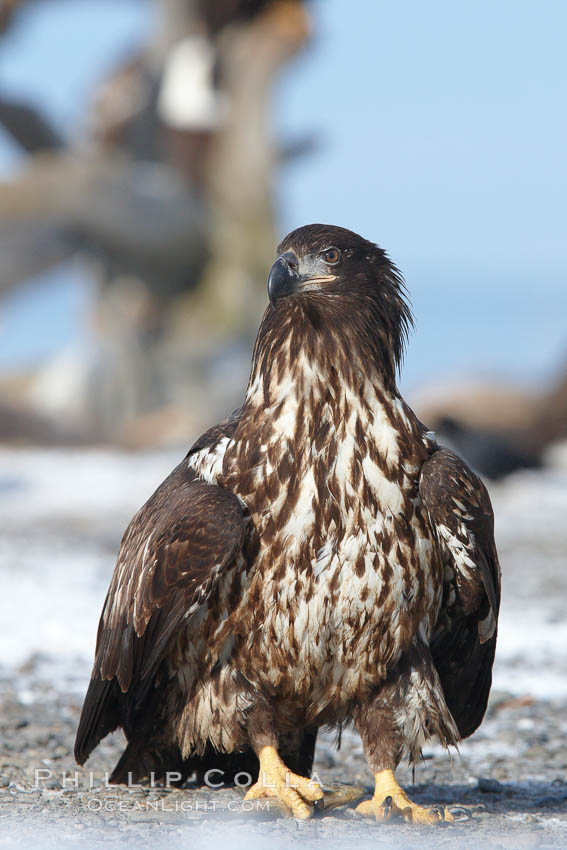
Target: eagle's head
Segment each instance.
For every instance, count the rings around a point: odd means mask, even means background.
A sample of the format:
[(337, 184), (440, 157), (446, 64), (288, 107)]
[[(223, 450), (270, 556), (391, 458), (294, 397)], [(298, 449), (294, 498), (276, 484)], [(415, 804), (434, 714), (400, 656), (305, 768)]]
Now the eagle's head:
[(405, 289), (402, 275), (380, 247), (347, 229), (331, 225), (313, 224), (298, 228), (287, 235), (277, 248), (278, 256), (268, 275), (268, 293), (271, 305), (266, 318), (272, 327), (280, 321), (290, 328), (303, 325), (310, 338), (315, 334), (329, 345), (341, 345), (355, 352), (357, 348), (376, 363), (389, 381), (395, 381), (395, 374), (402, 358), (408, 331), (413, 323), (411, 312), (405, 297)]

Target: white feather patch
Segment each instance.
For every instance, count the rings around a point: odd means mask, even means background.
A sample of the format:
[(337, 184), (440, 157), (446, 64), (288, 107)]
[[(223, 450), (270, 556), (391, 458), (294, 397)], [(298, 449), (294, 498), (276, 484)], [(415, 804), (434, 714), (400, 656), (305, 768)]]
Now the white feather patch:
[(312, 570), (316, 578), (330, 565), (333, 556), (336, 540), (333, 538), (328, 540), (319, 549), (316, 554), (316, 560)]

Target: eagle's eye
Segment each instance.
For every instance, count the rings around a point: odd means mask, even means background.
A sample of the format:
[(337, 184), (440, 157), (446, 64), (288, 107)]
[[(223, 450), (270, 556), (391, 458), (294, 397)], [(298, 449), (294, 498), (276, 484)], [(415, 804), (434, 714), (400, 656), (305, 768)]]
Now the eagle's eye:
[(323, 258), (325, 262), (331, 264), (335, 264), (339, 261), (340, 257), (340, 251), (336, 248), (333, 247), (328, 249), (323, 252)]

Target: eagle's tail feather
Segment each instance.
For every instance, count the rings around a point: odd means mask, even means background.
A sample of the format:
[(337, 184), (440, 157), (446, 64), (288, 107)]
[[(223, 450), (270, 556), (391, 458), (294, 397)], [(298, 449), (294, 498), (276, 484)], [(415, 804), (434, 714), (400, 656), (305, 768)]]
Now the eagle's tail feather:
[(145, 761), (140, 757), (144, 755), (138, 751), (137, 742), (134, 741), (129, 744), (123, 752), (110, 777), (109, 782), (112, 784), (128, 784), (137, 783), (139, 779), (145, 775), (151, 773), (151, 770), (146, 771), (146, 766)]
[(109, 780), (110, 784), (125, 784), (129, 785), (147, 780), (151, 777), (154, 782), (160, 783), (167, 780), (171, 784), (182, 784), (192, 772), (189, 765), (183, 761), (180, 751), (165, 750), (162, 743), (161, 748), (150, 748), (143, 736), (136, 736), (127, 746), (112, 773)]
[(220, 782), (226, 786), (231, 786), (237, 774), (249, 773), (252, 782), (257, 778), (258, 770), (257, 759), (252, 751), (233, 753), (220, 753), (214, 750), (211, 745), (207, 746), (202, 756), (195, 756), (183, 759), (179, 749), (164, 750), (163, 741), (160, 746), (149, 748), (147, 742), (137, 737), (129, 743), (113, 771), (109, 781), (113, 784), (131, 784), (150, 779), (158, 785), (166, 784), (175, 786), (182, 785), (192, 776), (199, 786), (207, 782), (207, 774), (212, 770), (215, 783)]
[[(205, 784), (211, 771), (211, 778), (227, 787), (234, 785), (239, 773), (241, 782), (247, 773), (251, 782), (257, 781), (258, 773), (258, 758), (252, 750), (229, 753), (217, 752), (209, 742), (201, 755), (183, 759), (178, 746), (167, 746), (163, 740), (152, 742), (151, 734), (140, 731), (134, 734), (111, 775), (110, 782), (114, 784), (138, 782), (148, 778), (153, 774), (153, 782), (180, 786), (192, 775), (198, 785)], [(282, 744), (287, 763), (291, 770), (309, 776), (312, 769), (317, 732), (314, 728), (300, 731), (297, 741)]]
[(479, 639), (476, 619), (472, 615), (451, 632), (432, 642), (431, 652), (442, 684), (446, 702), (457, 725), (461, 738), (469, 737), (479, 726), (486, 710), (492, 679), (492, 667), (495, 653), (496, 633), (482, 644)]
[(74, 755), (78, 764), (83, 765), (92, 751), (102, 739), (120, 725), (120, 696), (116, 680), (107, 681), (94, 676), (90, 682), (83, 706), (75, 741)]

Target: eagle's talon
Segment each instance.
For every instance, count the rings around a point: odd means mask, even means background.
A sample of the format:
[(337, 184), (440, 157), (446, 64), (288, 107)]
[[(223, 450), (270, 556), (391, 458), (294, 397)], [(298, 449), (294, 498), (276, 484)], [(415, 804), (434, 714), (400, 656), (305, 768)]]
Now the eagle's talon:
[(366, 793), (365, 789), (356, 786), (345, 784), (337, 784), (327, 787), (321, 799), (315, 802), (315, 807), (322, 812), (326, 812), (337, 807), (351, 805), (364, 797)]
[(313, 815), (314, 805), (323, 799), (324, 794), (318, 783), (293, 773), (287, 768), (274, 747), (264, 746), (259, 753), (260, 766), (258, 781), (250, 787), (244, 798), (246, 800), (255, 800), (261, 798), (276, 798), (282, 803), (289, 808), (293, 816), (300, 819), (308, 819)]
[(446, 810), (451, 816), (454, 821), (465, 821), (472, 820), (473, 816), (472, 812), (467, 808), (463, 806), (452, 806)]
[(447, 822), (452, 822), (454, 819), (449, 810), (441, 806), (435, 806), (427, 809), (411, 801), (396, 781), (392, 770), (385, 770), (375, 774), (376, 786), (374, 795), (371, 800), (364, 801), (357, 808), (358, 813), (364, 815), (373, 815), (377, 821), (386, 822), (396, 816), (403, 818), (407, 823), (432, 825)]

